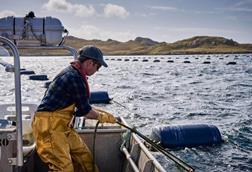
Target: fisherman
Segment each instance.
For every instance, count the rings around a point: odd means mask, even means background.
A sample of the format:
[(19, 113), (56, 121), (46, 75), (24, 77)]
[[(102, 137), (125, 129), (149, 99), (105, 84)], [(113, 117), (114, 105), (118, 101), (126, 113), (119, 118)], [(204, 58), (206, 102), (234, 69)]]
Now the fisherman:
[[(32, 123), (33, 133), (36, 144), (36, 151), (43, 162), (47, 164), (49, 171), (63, 171), (72, 172), (77, 169), (79, 171), (89, 172), (93, 171), (93, 160), (90, 151), (86, 145), (81, 139), (73, 127), (74, 118), (83, 116), (90, 119), (96, 119), (101, 123), (115, 123), (116, 119), (113, 115), (96, 110), (89, 103), (90, 91), (87, 79), (87, 76), (91, 76), (99, 70), (101, 66), (107, 67), (108, 66), (104, 60), (103, 55), (100, 49), (91, 45), (89, 46), (85, 46), (79, 50), (77, 60), (70, 63), (71, 64), (57, 75), (49, 86), (36, 112)], [(98, 171), (97, 166), (94, 171)]]

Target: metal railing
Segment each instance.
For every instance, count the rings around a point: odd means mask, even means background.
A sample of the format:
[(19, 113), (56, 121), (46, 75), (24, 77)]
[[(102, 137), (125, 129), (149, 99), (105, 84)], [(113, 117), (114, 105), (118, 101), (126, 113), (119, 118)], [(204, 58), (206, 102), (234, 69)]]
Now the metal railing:
[(23, 135), (22, 126), (22, 112), (21, 91), (21, 87), (20, 66), (20, 58), (18, 48), (23, 49), (47, 49), (51, 50), (54, 49), (58, 49), (67, 50), (73, 55), (74, 59), (77, 59), (78, 54), (76, 50), (77, 49), (71, 48), (73, 47), (63, 45), (57, 46), (18, 46), (18, 47), (10, 40), (4, 37), (0, 36), (0, 43), (4, 43), (0, 46), (3, 46), (11, 51), (13, 56), (14, 56), (14, 67), (15, 87), (15, 100), (16, 120), (16, 132), (17, 148), (16, 146), (17, 152), (17, 156), (18, 157), (14, 158), (11, 157), (11, 159), (16, 161), (11, 164), (17, 166), (17, 172), (23, 165), (23, 144), (22, 133)]
[(16, 162), (14, 162), (15, 165), (19, 167), (21, 167), (23, 164), (23, 149), (22, 130), (22, 119), (21, 92), (21, 88), (20, 69), (20, 59), (18, 50), (16, 46), (13, 42), (6, 38), (0, 36), (0, 41), (10, 48), (14, 57), (14, 64), (15, 90), (15, 101), (16, 119), (16, 128), (17, 140), (17, 155)]

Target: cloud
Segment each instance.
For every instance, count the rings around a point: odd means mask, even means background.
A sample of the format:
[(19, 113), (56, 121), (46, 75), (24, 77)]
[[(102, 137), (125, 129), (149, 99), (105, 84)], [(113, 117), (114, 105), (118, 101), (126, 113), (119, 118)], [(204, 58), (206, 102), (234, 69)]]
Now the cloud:
[[(48, 0), (48, 2), (44, 4), (43, 4), (42, 8), (49, 11), (65, 12), (73, 14), (76, 16), (85, 17), (93, 16), (95, 15), (99, 16), (96, 11), (93, 5), (89, 5), (75, 4), (68, 2), (68, 0)], [(106, 4), (103, 9), (105, 17), (115, 17), (126, 18), (129, 14), (129, 12), (123, 7), (118, 5), (112, 4)]]
[(136, 37), (136, 36), (129, 31), (123, 32), (119, 32), (109, 31), (103, 28), (101, 29), (93, 25), (83, 25), (79, 27), (81, 28), (76, 29), (72, 29), (70, 33), (71, 33), (71, 35), (79, 37), (85, 39), (89, 40), (94, 39), (104, 40), (111, 39), (121, 41), (127, 41)]
[(75, 4), (77, 5), (73, 5), (73, 10), (77, 16), (85, 16), (83, 17), (88, 16), (92, 16), (96, 14), (96, 11), (92, 5), (84, 6), (86, 5), (79, 5)]
[(85, 17), (92, 16), (96, 14), (96, 11), (92, 5), (89, 5), (75, 4), (70, 3), (65, 0), (50, 0), (41, 7), (47, 10), (50, 11), (66, 12), (71, 13), (77, 16)]
[(157, 10), (172, 11), (177, 11), (179, 10), (175, 7), (169, 6), (153, 6), (149, 8)]
[(106, 17), (112, 17), (114, 16), (122, 18), (127, 18), (125, 17), (129, 16), (129, 13), (124, 7), (113, 4), (109, 4), (105, 5), (104, 9), (104, 13)]
[(192, 13), (197, 14), (216, 14), (216, 11), (212, 11), (200, 10), (202, 11), (198, 10), (190, 10), (180, 9), (175, 7), (169, 6), (150, 6), (152, 7), (148, 7), (154, 10), (162, 11), (177, 12), (187, 13), (192, 14)]
[(235, 7), (228, 7), (226, 8), (215, 8), (218, 10), (228, 11), (237, 12), (252, 12), (252, 9), (250, 8)]
[(233, 5), (239, 7), (243, 6), (244, 7), (249, 7), (247, 6), (252, 5), (252, 0), (242, 0)]
[(230, 6), (225, 8), (218, 8), (216, 9), (226, 11), (239, 12), (252, 12), (252, 0), (242, 0), (238, 2), (233, 5)]
[(16, 13), (12, 11), (8, 10), (3, 10), (5, 11), (0, 11), (0, 17), (14, 16), (16, 16)]

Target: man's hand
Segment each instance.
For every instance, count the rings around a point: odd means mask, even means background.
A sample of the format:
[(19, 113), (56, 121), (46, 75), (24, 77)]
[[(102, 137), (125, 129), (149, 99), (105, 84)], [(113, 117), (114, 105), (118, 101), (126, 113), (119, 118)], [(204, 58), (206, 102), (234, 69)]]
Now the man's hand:
[(97, 118), (97, 120), (101, 123), (112, 123), (112, 124), (116, 123), (117, 120), (112, 114), (103, 112), (98, 112), (99, 114)]

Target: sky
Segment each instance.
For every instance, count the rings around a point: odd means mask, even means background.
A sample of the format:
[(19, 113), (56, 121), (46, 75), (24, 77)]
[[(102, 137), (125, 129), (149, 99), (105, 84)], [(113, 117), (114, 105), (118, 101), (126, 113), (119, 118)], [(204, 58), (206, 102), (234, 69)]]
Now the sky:
[(68, 30), (70, 35), (90, 40), (93, 39), (105, 40), (110, 39), (125, 42), (129, 40), (133, 40), (137, 37), (146, 37), (155, 41), (171, 43), (196, 36), (217, 36), (224, 37), (228, 39), (232, 39), (240, 43), (252, 43), (252, 0), (0, 0), (0, 17), (12, 16), (21, 17), (25, 16), (30, 11), (34, 11), (36, 17), (40, 17), (51, 16), (60, 19), (64, 27)]

